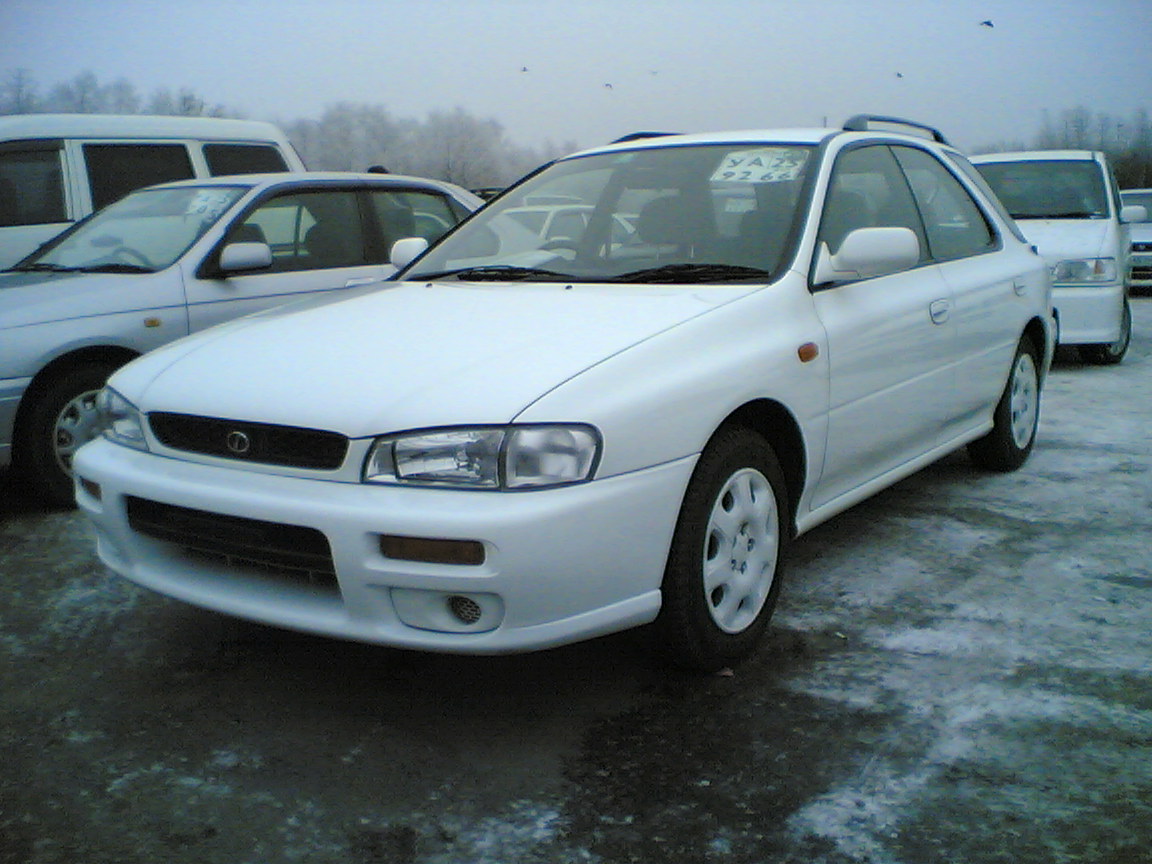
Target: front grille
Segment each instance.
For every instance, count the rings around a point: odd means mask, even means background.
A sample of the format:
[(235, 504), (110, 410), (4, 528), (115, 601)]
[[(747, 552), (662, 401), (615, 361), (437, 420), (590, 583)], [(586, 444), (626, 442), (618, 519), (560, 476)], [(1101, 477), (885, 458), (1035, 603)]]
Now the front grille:
[(1132, 251), (1145, 253), (1152, 252), (1152, 242), (1136, 242), (1132, 244)]
[(229, 565), (257, 569), (316, 585), (336, 588), (335, 569), (326, 535), (316, 529), (220, 514), (172, 505), (129, 496), (126, 500), (128, 521), (133, 530), (148, 537), (176, 545), (196, 555), (209, 556)]
[(343, 463), (348, 447), (348, 438), (336, 433), (311, 429), (162, 412), (148, 414), (150, 426), (157, 439), (166, 446), (175, 449), (218, 457), (279, 466), (323, 470), (336, 470)]

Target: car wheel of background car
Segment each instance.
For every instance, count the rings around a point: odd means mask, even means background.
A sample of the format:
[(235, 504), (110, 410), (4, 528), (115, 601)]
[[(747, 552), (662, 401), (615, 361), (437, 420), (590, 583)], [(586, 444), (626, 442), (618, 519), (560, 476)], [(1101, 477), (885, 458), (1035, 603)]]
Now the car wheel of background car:
[(771, 446), (751, 430), (735, 427), (719, 431), (704, 451), (692, 475), (677, 524), (662, 587), (662, 607), (657, 624), (665, 647), (677, 664), (700, 671), (715, 671), (741, 660), (754, 650), (772, 615), (780, 587), (783, 555), (787, 540), (787, 496), (782, 472)]
[(1027, 458), (1033, 448), (1039, 417), (1040, 395), (1040, 383), (1037, 351), (1029, 337), (1024, 336), (1019, 343), (1005, 390), (995, 410), (993, 429), (983, 437), (971, 443), (968, 448), (969, 455), (976, 464), (984, 468), (1000, 471), (1010, 471), (1019, 468)]
[(117, 365), (107, 363), (93, 363), (72, 369), (49, 381), (36, 396), (28, 411), (20, 419), (14, 442), (14, 466), (30, 490), (50, 504), (61, 507), (74, 506), (71, 462), (75, 451), (98, 434), (96, 396)]
[(1122, 316), (1121, 331), (1119, 338), (1114, 343), (1081, 346), (1078, 352), (1084, 361), (1099, 365), (1114, 365), (1120, 363), (1126, 354), (1131, 340), (1131, 329), (1132, 323), (1130, 301), (1125, 298)]

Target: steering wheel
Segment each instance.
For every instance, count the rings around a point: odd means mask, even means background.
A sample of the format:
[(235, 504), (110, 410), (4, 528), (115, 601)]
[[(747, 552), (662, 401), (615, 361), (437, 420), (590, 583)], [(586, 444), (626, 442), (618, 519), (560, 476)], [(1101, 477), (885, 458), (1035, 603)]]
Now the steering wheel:
[(118, 259), (126, 263), (137, 263), (149, 269), (156, 270), (156, 265), (149, 258), (140, 251), (126, 245), (121, 245), (110, 251), (107, 257), (109, 259)]

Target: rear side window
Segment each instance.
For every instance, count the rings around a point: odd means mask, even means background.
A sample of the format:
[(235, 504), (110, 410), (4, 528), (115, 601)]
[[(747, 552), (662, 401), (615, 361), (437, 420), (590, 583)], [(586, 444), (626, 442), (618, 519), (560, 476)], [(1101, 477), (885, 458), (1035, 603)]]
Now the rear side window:
[(923, 220), (932, 256), (938, 260), (948, 260), (979, 254), (995, 247), (995, 238), (981, 210), (958, 180), (934, 158), (924, 151), (909, 147), (892, 147), (893, 151), (907, 175)]
[(193, 168), (187, 148), (182, 144), (84, 144), (83, 151), (87, 165), (94, 209), (99, 209), (138, 188), (164, 182), (193, 178)]
[(284, 172), (289, 170), (283, 155), (277, 148), (269, 145), (217, 143), (203, 145), (203, 152), (211, 175), (218, 176), (254, 173)]
[(45, 147), (34, 149), (0, 150), (0, 227), (55, 223), (67, 221), (62, 179), (61, 152), (60, 147)]
[(373, 192), (370, 197), (383, 239), (385, 254), (396, 240), (408, 237), (422, 237), (432, 243), (438, 239), (459, 221), (444, 196), (429, 192), (396, 190), (383, 192)]

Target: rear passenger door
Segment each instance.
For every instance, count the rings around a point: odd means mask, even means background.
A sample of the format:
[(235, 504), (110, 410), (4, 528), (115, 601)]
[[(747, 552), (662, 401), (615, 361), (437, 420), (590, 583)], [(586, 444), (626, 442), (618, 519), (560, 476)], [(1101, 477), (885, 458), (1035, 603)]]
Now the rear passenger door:
[(1000, 253), (1004, 247), (988, 216), (952, 171), (930, 153), (915, 147), (895, 145), (892, 149), (910, 183), (925, 226), (929, 254), (951, 290), (959, 362), (954, 410), (945, 436), (961, 435), (987, 415), (989, 405), (996, 403), (1006, 379), (1022, 329), (1021, 310), (1024, 306), (1022, 291), (1027, 270), (1035, 264), (1025, 259)]
[(230, 228), (223, 242), (265, 242), (272, 249), (272, 267), (256, 272), (217, 279), (212, 257), (187, 278), (190, 328), (196, 330), (242, 315), (270, 308), (314, 293), (333, 292), (377, 281), (390, 274), (392, 268), (384, 263), (383, 253), (357, 188), (290, 191), (265, 200)]

